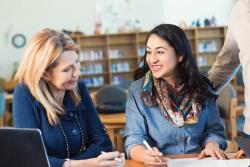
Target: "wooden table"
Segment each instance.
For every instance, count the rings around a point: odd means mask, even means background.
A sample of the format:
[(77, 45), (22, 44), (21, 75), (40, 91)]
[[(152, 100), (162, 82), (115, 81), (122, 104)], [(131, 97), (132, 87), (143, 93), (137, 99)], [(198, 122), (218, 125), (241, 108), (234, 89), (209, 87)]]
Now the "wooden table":
[(125, 115), (125, 113), (120, 113), (118, 114), (99, 114), (101, 121), (104, 125), (107, 130), (107, 131), (114, 146), (118, 147), (118, 146), (115, 141), (115, 130), (120, 129), (124, 129), (125, 127), (126, 120)]
[[(198, 157), (199, 154), (182, 154), (178, 155), (168, 155), (166, 156), (173, 159), (186, 158), (194, 158)], [(126, 160), (124, 166), (122, 167), (144, 167), (144, 164), (136, 161), (134, 160)]]
[(115, 127), (119, 126), (118, 127), (122, 125), (125, 125), (126, 122), (125, 113), (120, 113), (116, 114), (99, 114), (101, 120), (104, 124), (112, 127)]

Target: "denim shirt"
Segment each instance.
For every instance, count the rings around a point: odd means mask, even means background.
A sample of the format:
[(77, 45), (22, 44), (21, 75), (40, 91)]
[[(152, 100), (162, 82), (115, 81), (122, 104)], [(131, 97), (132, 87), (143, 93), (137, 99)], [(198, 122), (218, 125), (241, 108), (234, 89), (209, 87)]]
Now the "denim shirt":
[(208, 141), (213, 141), (218, 143), (221, 149), (225, 150), (227, 146), (225, 137), (224, 132), (224, 128), (221, 121), (218, 110), (215, 100), (211, 98), (206, 100), (205, 104), (202, 106), (202, 110), (199, 116), (198, 123), (190, 125), (185, 125), (181, 127), (175, 127), (172, 123), (165, 119), (160, 110), (159, 106), (147, 107), (140, 98), (140, 94), (142, 90), (142, 86), (144, 79), (143, 77), (132, 84), (129, 89), (129, 93), (126, 104), (126, 122), (125, 135), (125, 150), (128, 158), (130, 158), (129, 152), (132, 147), (136, 145), (143, 145), (142, 140), (147, 140), (152, 147), (156, 147), (164, 154), (178, 154), (197, 153), (201, 151)]
[[(110, 140), (103, 125), (100, 120), (92, 102), (91, 98), (83, 81), (78, 81), (78, 87), (79, 93), (81, 96), (81, 102), (76, 106), (74, 105), (72, 100), (68, 92), (66, 90), (65, 96), (63, 102), (65, 109), (66, 114), (62, 117), (61, 121), (69, 142), (70, 156), (71, 159), (79, 160), (92, 158), (96, 157), (101, 154), (101, 151), (105, 151), (108, 152), (112, 150), (112, 145)], [(45, 109), (32, 95), (29, 90), (27, 86), (23, 84), (19, 84), (16, 88), (14, 92), (13, 106), (13, 110), (14, 126), (18, 128), (37, 128), (41, 130), (46, 149), (49, 157), (49, 161), (52, 167), (61, 167), (67, 157), (67, 151), (64, 137), (58, 125), (50, 125), (47, 118), (46, 114)], [(79, 152), (81, 144), (80, 136), (81, 134), (75, 116), (77, 114), (79, 121), (83, 134), (83, 138), (86, 148), (83, 152)]]

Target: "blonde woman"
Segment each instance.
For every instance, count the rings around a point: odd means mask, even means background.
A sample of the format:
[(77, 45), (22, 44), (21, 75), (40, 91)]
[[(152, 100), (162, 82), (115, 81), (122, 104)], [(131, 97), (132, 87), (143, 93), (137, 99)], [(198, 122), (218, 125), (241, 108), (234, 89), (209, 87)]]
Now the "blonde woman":
[(117, 152), (112, 152), (101, 155), (101, 151), (109, 152), (113, 149), (109, 138), (103, 126), (93, 105), (92, 101), (86, 88), (82, 81), (78, 81), (80, 73), (80, 66), (78, 58), (79, 46), (74, 43), (71, 38), (64, 34), (51, 29), (45, 29), (35, 34), (29, 43), (19, 68), (16, 74), (15, 78), (19, 83), (15, 90), (13, 103), (14, 125), (19, 128), (37, 128), (41, 130), (42, 134), (49, 157), (49, 160), (52, 167), (109, 166), (116, 166), (118, 162), (113, 160), (117, 155), (124, 159), (124, 155)]

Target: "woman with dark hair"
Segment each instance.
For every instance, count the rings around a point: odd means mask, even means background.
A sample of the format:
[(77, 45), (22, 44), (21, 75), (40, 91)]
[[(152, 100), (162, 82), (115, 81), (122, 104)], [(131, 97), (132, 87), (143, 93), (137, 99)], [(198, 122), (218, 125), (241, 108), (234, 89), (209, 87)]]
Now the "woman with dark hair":
[[(186, 36), (183, 30), (174, 25), (168, 24), (163, 24), (154, 28), (149, 34), (146, 40), (146, 53), (142, 60), (143, 64), (135, 73), (135, 81), (129, 89), (129, 94), (126, 105), (125, 149), (128, 158), (143, 162), (147, 165), (153, 166), (166, 165), (167, 159), (162, 157), (164, 155), (177, 154), (196, 153), (201, 152), (199, 156), (201, 158), (205, 156), (211, 156), (215, 158), (223, 159), (225, 155), (223, 151), (227, 146), (224, 134), (224, 129), (220, 119), (217, 106), (215, 102), (216, 96), (213, 92), (211, 85), (208, 79), (200, 74)], [(146, 140), (150, 145), (154, 146), (153, 151), (148, 150), (143, 144), (143, 140)]]

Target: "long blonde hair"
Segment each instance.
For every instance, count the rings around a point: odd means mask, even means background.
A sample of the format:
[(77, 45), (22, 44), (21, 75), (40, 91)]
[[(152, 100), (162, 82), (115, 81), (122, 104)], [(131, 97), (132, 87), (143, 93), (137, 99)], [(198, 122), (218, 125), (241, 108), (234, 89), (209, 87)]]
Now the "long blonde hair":
[[(64, 110), (55, 100), (49, 90), (48, 85), (42, 77), (47, 69), (52, 66), (60, 55), (65, 51), (71, 50), (75, 51), (79, 54), (79, 46), (73, 42), (71, 38), (65, 34), (51, 29), (46, 28), (39, 32), (34, 35), (30, 41), (25, 51), (24, 56), (21, 62), (18, 70), (15, 76), (15, 80), (16, 80), (20, 83), (24, 83), (29, 89), (31, 93), (35, 98), (38, 101), (42, 104), (45, 109), (48, 120), (51, 125), (57, 124), (59, 120), (59, 116), (65, 114)], [(75, 105), (77, 105), (80, 101), (80, 97), (76, 89), (74, 90), (69, 90), (70, 95)]]

